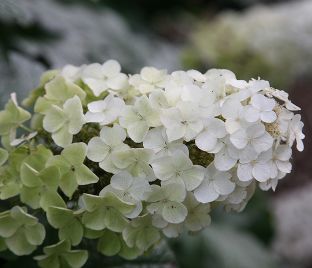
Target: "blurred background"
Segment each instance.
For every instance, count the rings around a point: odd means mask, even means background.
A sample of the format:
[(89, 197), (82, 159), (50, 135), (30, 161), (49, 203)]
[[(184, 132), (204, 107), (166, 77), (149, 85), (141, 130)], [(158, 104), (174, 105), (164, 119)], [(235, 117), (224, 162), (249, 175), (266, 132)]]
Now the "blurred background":
[[(142, 66), (150, 65), (170, 70), (193, 68), (203, 71), (213, 67), (230, 69), (241, 79), (262, 78), (270, 81), (272, 86), (289, 92), (293, 101), (302, 108), (302, 113), (305, 124), (305, 149), (303, 153), (293, 155), (293, 173), (281, 181), (275, 193), (258, 192), (242, 214), (226, 214), (222, 211), (214, 211), (212, 227), (196, 235), (184, 235), (178, 239), (174, 239), (156, 249), (151, 255), (129, 262), (93, 254), (86, 267), (143, 267), (250, 268), (312, 268), (312, 146), (311, 142), (312, 106), (312, 1), (306, 0), (170, 0), (134, 0), (130, 1), (114, 0), (0, 0), (0, 104), (2, 108), (12, 91), (17, 92), (20, 101), (36, 85), (43, 70), (60, 67), (68, 63), (78, 65), (91, 62), (102, 62), (111, 58), (118, 60), (124, 68), (124, 72), (138, 72)], [(19, 258), (6, 254), (0, 256), (5, 262), (2, 267), (34, 267), (30, 258)]]

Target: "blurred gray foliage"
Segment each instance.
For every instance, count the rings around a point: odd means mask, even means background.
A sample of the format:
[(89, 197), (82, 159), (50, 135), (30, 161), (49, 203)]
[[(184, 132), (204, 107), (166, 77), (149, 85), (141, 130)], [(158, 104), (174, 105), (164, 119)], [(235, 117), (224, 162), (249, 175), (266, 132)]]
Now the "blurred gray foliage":
[(285, 260), (284, 268), (302, 268), (311, 267), (312, 259), (312, 234), (311, 230), (312, 222), (312, 184), (310, 183), (304, 187), (285, 193), (274, 200), (274, 213), (276, 224), (276, 236), (274, 240), (273, 247), (274, 251), (283, 259)]
[(236, 225), (215, 223), (199, 234), (193, 236), (185, 235), (181, 238), (183, 242), (178, 252), (179, 260), (181, 267), (192, 267), (192, 263), (196, 260), (196, 268), (205, 268), (209, 267), (222, 268), (272, 268), (277, 267), (277, 261), (268, 250), (251, 235), (235, 226)]
[[(13, 22), (23, 25), (36, 24), (56, 36), (55, 40), (42, 41), (20, 38), (17, 46), (24, 52), (18, 59), (13, 55), (8, 56), (9, 62), (4, 62), (0, 57), (0, 71), (1, 77), (0, 92), (13, 90), (19, 92), (28, 91), (36, 85), (44, 66), (35, 59), (31, 59), (30, 55), (43, 57), (51, 68), (57, 68), (69, 63), (76, 65), (92, 62), (102, 62), (111, 58), (118, 60), (127, 71), (137, 71), (144, 66), (150, 65), (171, 70), (179, 68), (179, 48), (171, 45), (148, 34), (137, 33), (129, 28), (125, 21), (117, 14), (111, 10), (103, 8), (99, 10), (91, 9), (78, 5), (64, 5), (51, 0), (0, 0), (0, 19), (8, 23)], [(30, 81), (27, 77), (31, 77)]]

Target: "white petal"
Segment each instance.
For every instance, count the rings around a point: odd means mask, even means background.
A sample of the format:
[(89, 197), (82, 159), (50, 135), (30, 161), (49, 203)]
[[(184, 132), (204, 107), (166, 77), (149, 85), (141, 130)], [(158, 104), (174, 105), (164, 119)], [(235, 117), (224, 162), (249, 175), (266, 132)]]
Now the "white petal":
[(196, 137), (196, 138), (195, 142), (197, 147), (202, 150), (208, 152), (214, 149), (217, 143), (217, 138), (209, 131), (205, 131), (201, 133)]
[(194, 191), (194, 195), (197, 201), (201, 202), (202, 203), (206, 203), (211, 202), (215, 200), (219, 197), (219, 195), (215, 190), (213, 186), (208, 180), (204, 180), (200, 186)]
[(184, 171), (181, 177), (183, 180), (187, 191), (191, 191), (198, 187), (200, 185), (204, 178), (204, 168), (200, 166), (194, 166), (194, 167), (188, 170)]
[(266, 151), (271, 148), (273, 143), (273, 139), (271, 135), (269, 133), (265, 132), (265, 134), (264, 134), (260, 137), (252, 140), (251, 142), (254, 148), (258, 153)]
[(245, 131), (241, 129), (237, 131), (230, 136), (230, 140), (235, 147), (239, 149), (243, 149), (247, 144), (247, 136)]
[(270, 179), (271, 174), (271, 170), (269, 165), (266, 163), (256, 163), (253, 168), (252, 171), (252, 173), (254, 177), (257, 181), (261, 182), (268, 181), (266, 180)]
[(262, 112), (260, 118), (261, 116), (261, 120), (264, 122), (269, 123), (273, 123), (277, 118), (276, 113), (273, 111), (264, 111), (266, 112)]
[(214, 162), (214, 164), (217, 169), (221, 171), (225, 171), (229, 170), (233, 167), (234, 167), (237, 161), (237, 159), (235, 159), (229, 156), (226, 149), (224, 149), (215, 155)]
[(246, 182), (244, 181), (249, 181), (253, 178), (252, 171), (252, 166), (249, 164), (239, 164), (237, 170), (237, 175), (240, 181)]
[(167, 221), (167, 222), (176, 224), (180, 223), (184, 221), (188, 213), (187, 208), (182, 204), (177, 202), (169, 201), (170, 202), (166, 202), (163, 208), (162, 213), (163, 218)]
[(213, 181), (214, 187), (216, 191), (217, 192), (222, 195), (227, 195), (234, 191), (235, 187), (235, 184), (229, 180), (225, 178), (221, 178)]
[(109, 147), (103, 142), (101, 138), (97, 137), (94, 137), (89, 141), (88, 146), (87, 157), (91, 160), (95, 162), (98, 162), (103, 161), (109, 152)]
[(132, 184), (134, 179), (128, 172), (124, 171), (122, 172), (121, 172), (112, 176), (110, 183), (112, 187), (118, 190), (127, 190)]
[(247, 106), (245, 109), (245, 120), (248, 122), (255, 122), (259, 120), (260, 116), (259, 110), (251, 106)]

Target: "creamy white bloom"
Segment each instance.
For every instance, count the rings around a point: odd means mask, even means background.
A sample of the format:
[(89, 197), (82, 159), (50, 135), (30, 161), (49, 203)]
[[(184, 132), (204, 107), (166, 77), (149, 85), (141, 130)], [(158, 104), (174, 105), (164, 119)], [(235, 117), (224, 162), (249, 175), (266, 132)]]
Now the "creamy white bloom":
[(195, 199), (202, 203), (206, 203), (211, 202), (217, 200), (219, 196), (223, 195), (227, 195), (234, 191), (235, 185), (231, 180), (231, 173), (218, 171), (212, 163), (205, 169), (205, 177), (199, 187), (195, 189), (194, 193)]
[(203, 128), (203, 123), (201, 119), (200, 120), (200, 115), (198, 110), (196, 104), (189, 102), (178, 102), (176, 106), (168, 109), (164, 109), (161, 114), (160, 118), (162, 123), (165, 127), (167, 136), (169, 141), (173, 141), (182, 138), (187, 141), (194, 139), (200, 132)]
[(202, 181), (204, 177), (204, 168), (198, 165), (194, 165), (187, 155), (182, 151), (177, 151), (174, 153), (174, 157), (170, 156), (166, 156), (161, 158), (156, 159), (152, 162), (152, 166), (156, 176), (159, 180), (164, 181), (167, 183), (179, 183), (183, 184), (188, 191), (191, 191), (198, 187)]
[(303, 151), (304, 147), (304, 145), (302, 141), (305, 137), (305, 136), (302, 132), (303, 127), (304, 125), (302, 121), (301, 120), (301, 116), (300, 114), (296, 114), (291, 120), (289, 125), (288, 134), (289, 132), (288, 143), (291, 147), (296, 139), (296, 146), (298, 151)]
[(121, 111), (123, 110), (125, 105), (124, 101), (121, 98), (117, 97), (112, 96), (114, 95), (108, 94), (110, 95), (106, 96), (104, 100), (95, 101), (88, 104), (88, 111), (85, 115), (86, 121), (89, 122), (99, 123), (101, 125), (107, 125), (113, 122), (121, 115)]
[(100, 94), (108, 89), (119, 90), (126, 86), (128, 82), (125, 74), (121, 73), (121, 66), (117, 61), (113, 60), (108, 60), (101, 65), (97, 63), (91, 64), (85, 67), (82, 72), (82, 79), (85, 84), (89, 86), (95, 96), (99, 96)]

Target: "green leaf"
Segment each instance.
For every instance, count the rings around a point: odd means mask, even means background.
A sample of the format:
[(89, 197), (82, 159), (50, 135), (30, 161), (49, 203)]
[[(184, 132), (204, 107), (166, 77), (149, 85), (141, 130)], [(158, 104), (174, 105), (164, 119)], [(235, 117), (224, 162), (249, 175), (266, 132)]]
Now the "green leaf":
[(99, 240), (97, 246), (97, 250), (104, 255), (108, 256), (112, 256), (117, 254), (119, 252), (121, 248), (121, 244), (119, 236), (115, 233), (107, 230), (105, 230), (102, 237)]

